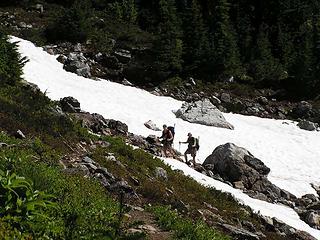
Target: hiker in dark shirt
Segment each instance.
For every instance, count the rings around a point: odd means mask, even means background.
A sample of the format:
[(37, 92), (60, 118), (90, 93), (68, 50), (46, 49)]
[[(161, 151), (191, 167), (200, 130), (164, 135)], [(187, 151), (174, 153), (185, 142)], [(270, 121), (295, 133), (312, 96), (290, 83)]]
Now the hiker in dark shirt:
[(163, 139), (162, 141), (163, 147), (161, 151), (161, 155), (164, 157), (173, 157), (169, 155), (172, 153), (172, 149), (173, 137), (174, 139), (172, 132), (168, 129), (167, 125), (163, 125), (162, 137), (161, 135), (160, 140), (161, 138)]
[(188, 147), (184, 154), (185, 160), (186, 163), (189, 164), (187, 156), (187, 154), (190, 154), (192, 156), (192, 160), (194, 167), (196, 163), (195, 160), (197, 150), (196, 143), (197, 143), (195, 138), (194, 137), (193, 138), (191, 133), (188, 133), (188, 138), (186, 142), (179, 142), (179, 144), (183, 143), (184, 144), (188, 144)]

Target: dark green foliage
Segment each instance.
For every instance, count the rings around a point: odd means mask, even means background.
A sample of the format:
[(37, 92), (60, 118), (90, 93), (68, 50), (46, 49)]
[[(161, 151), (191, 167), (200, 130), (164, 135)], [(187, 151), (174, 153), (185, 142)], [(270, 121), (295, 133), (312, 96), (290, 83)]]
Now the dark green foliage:
[(181, 35), (180, 24), (177, 17), (176, 9), (175, 4), (173, 0), (159, 0), (159, 22), (157, 34), (158, 34), (157, 39), (155, 43), (155, 52), (156, 58), (155, 67), (164, 72), (170, 71), (179, 72), (182, 68), (182, 54), (183, 44), (181, 39)]
[(211, 20), (213, 25), (211, 32), (211, 43), (212, 47), (211, 52), (210, 67), (214, 72), (212, 73), (222, 79), (229, 78), (232, 76), (240, 76), (242, 73), (242, 69), (239, 57), (239, 54), (235, 35), (230, 22), (229, 17), (230, 6), (226, 0), (217, 0), (214, 6), (212, 11), (213, 17)]
[(0, 31), (0, 84), (6, 83), (9, 84), (13, 85), (18, 81), (20, 80), (22, 73), (22, 68), (26, 60), (25, 58), (21, 58), (19, 53), (17, 51), (17, 47), (16, 43), (12, 43), (8, 42), (8, 37), (3, 34)]
[(127, 23), (132, 24), (136, 23), (137, 17), (137, 12), (136, 5), (134, 0), (123, 0), (119, 1), (115, 1), (114, 3), (110, 4), (109, 11), (109, 13), (115, 16), (117, 20), (126, 22)]
[(167, 207), (155, 207), (150, 210), (155, 213), (156, 219), (158, 223), (163, 229), (173, 231), (174, 235), (173, 239), (180, 240), (180, 239), (189, 240), (195, 240), (193, 239), (202, 240), (226, 240), (230, 239), (230, 238), (209, 227), (203, 222), (199, 222), (195, 223), (180, 216), (178, 214)]
[(46, 29), (46, 36), (49, 42), (54, 42), (60, 41), (81, 42), (85, 42), (90, 34), (91, 28), (91, 24), (90, 19), (92, 15), (91, 10), (91, 2), (86, 0), (78, 0), (74, 2), (71, 8), (67, 9), (62, 15), (57, 17), (54, 21), (51, 26)]
[(279, 85), (279, 81), (287, 77), (283, 68), (279, 60), (273, 56), (271, 49), (271, 45), (268, 38), (267, 31), (267, 26), (261, 26), (257, 38), (256, 44), (253, 50), (250, 64), (249, 73), (257, 82), (261, 82), (269, 85), (270, 86), (275, 85), (275, 86)]
[(184, 31), (183, 32), (183, 46), (184, 54), (183, 54), (185, 66), (187, 71), (201, 71), (201, 68), (206, 64), (209, 53), (209, 49), (208, 30), (204, 23), (204, 20), (202, 14), (202, 10), (197, 0), (192, 0), (190, 8), (188, 7), (184, 16), (183, 27)]

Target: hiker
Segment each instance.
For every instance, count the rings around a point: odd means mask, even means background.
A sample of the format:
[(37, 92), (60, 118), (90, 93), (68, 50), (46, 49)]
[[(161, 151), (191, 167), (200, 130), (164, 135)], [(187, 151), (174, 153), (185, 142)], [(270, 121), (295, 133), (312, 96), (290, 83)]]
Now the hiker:
[(163, 127), (162, 136), (158, 139), (162, 139), (160, 138), (164, 139), (161, 141), (163, 145), (163, 147), (161, 151), (161, 155), (164, 157), (170, 157), (168, 153), (168, 152), (172, 154), (172, 145), (174, 136), (173, 134), (167, 126), (168, 125), (163, 125)]
[(188, 159), (187, 157), (187, 154), (190, 154), (192, 156), (192, 160), (194, 167), (196, 163), (195, 160), (197, 149), (197, 142), (196, 138), (192, 137), (192, 134), (190, 133), (187, 134), (188, 138), (186, 142), (179, 142), (179, 144), (183, 143), (184, 144), (188, 144), (188, 147), (184, 154), (186, 164), (190, 165), (189, 164)]

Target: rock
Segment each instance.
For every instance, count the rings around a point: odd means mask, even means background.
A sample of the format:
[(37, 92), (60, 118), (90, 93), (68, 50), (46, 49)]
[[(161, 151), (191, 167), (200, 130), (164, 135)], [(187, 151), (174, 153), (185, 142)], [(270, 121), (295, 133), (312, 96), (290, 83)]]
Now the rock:
[(313, 210), (320, 211), (320, 202), (315, 202), (317, 203), (313, 203), (307, 206), (307, 210)]
[(304, 120), (302, 120), (296, 125), (300, 128), (304, 130), (311, 131), (313, 131), (317, 129), (318, 126), (319, 125), (310, 121)]
[(266, 97), (260, 96), (257, 100), (260, 104), (267, 105), (268, 105), (268, 99)]
[(114, 183), (109, 186), (109, 190), (112, 192), (120, 192), (133, 194), (134, 192), (131, 186), (125, 181), (119, 181), (115, 183)]
[(155, 131), (161, 131), (161, 129), (160, 128), (156, 126), (156, 124), (151, 121), (153, 120), (150, 120), (144, 123), (144, 125), (148, 128)]
[(100, 58), (102, 59), (99, 61), (101, 64), (103, 66), (111, 69), (118, 70), (122, 69), (122, 65), (119, 61), (117, 57), (109, 55), (104, 55)]
[(128, 133), (128, 126), (122, 122), (111, 119), (105, 119), (102, 115), (95, 113), (92, 114), (83, 112), (85, 113), (77, 113), (72, 115), (83, 124), (82, 125), (82, 126), (90, 129), (95, 133), (97, 133), (107, 135), (127, 135)]
[(86, 77), (89, 78), (91, 77), (91, 71), (90, 67), (87, 62), (87, 60), (83, 55), (82, 53), (70, 53), (67, 58), (67, 59), (64, 64), (64, 69), (67, 71), (75, 73), (80, 76)]
[(124, 64), (128, 64), (130, 61), (132, 57), (130, 51), (122, 49), (120, 49), (116, 51), (115, 50), (114, 54), (120, 62)]
[(74, 47), (74, 52), (78, 52), (81, 53), (82, 49), (82, 45), (79, 43), (77, 43)]
[(104, 175), (100, 173), (96, 173), (94, 174), (94, 178), (95, 178), (106, 188), (110, 187), (110, 184)]
[(81, 111), (80, 104), (78, 100), (70, 96), (68, 97), (61, 98), (59, 102), (63, 111), (65, 112), (72, 113), (76, 113)]
[(95, 164), (95, 163), (90, 157), (86, 156), (82, 159), (82, 162), (91, 164)]
[(0, 142), (0, 148), (4, 147), (8, 147), (8, 144), (6, 143)]
[(126, 79), (124, 79), (124, 81), (123, 79), (121, 83), (126, 86), (135, 86), (133, 84)]
[(68, 59), (65, 55), (62, 54), (60, 55), (56, 58), (57, 60), (58, 61), (63, 64), (65, 64), (66, 63)]
[(30, 83), (24, 80), (21, 81), (21, 82), (25, 88), (29, 89), (30, 90), (34, 93), (38, 93), (40, 92), (40, 88), (35, 84), (34, 83)]
[(220, 105), (221, 103), (221, 102), (217, 97), (213, 96), (211, 96), (210, 99), (211, 103), (216, 106)]
[(15, 138), (20, 139), (25, 139), (26, 137), (22, 131), (21, 130), (17, 130), (13, 135)]
[(315, 229), (320, 229), (320, 212), (313, 211), (309, 211), (306, 215), (305, 220), (306, 223), (312, 227), (317, 228)]
[(117, 134), (128, 135), (128, 126), (124, 123), (123, 123), (120, 121), (115, 120), (111, 119), (108, 119), (107, 121), (107, 125), (109, 129), (110, 129), (115, 133)]
[(292, 109), (292, 115), (296, 118), (306, 118), (310, 117), (310, 116), (312, 109), (312, 105), (309, 103), (305, 101), (302, 101), (298, 103), (295, 108)]
[(43, 4), (36, 4), (34, 8), (35, 8), (35, 10), (40, 12), (42, 14), (44, 12), (44, 8)]
[(245, 188), (243, 182), (241, 181), (236, 181), (238, 182), (233, 182), (233, 187), (239, 189), (244, 189)]
[(231, 102), (231, 98), (230, 94), (226, 93), (222, 93), (220, 98), (222, 102), (226, 103), (230, 103)]
[(100, 167), (96, 169), (95, 172), (98, 173), (102, 174), (108, 181), (109, 182), (113, 182), (115, 181), (115, 177), (109, 172), (108, 171), (107, 169), (103, 167)]
[(297, 231), (294, 232), (296, 233), (289, 234), (287, 239), (302, 240), (318, 240), (309, 234), (309, 233), (302, 231), (297, 230)]
[[(243, 183), (246, 185), (248, 182), (249, 178), (254, 178), (254, 180), (260, 179), (260, 173), (267, 173), (270, 171), (259, 159), (251, 160), (249, 159), (254, 159), (254, 157), (250, 152), (243, 148), (239, 147), (232, 143), (226, 143), (228, 144), (221, 145), (216, 148), (211, 155), (206, 158), (203, 164), (204, 168), (207, 164), (214, 165), (214, 170), (223, 178), (229, 181), (234, 182), (244, 180)], [(247, 175), (246, 177), (242, 175)]]
[(259, 236), (253, 233), (241, 228), (238, 228), (234, 226), (227, 224), (221, 224), (222, 227), (231, 234), (234, 238), (234, 239), (245, 240), (258, 240), (260, 239)]
[(166, 170), (164, 170), (164, 169), (160, 167), (156, 167), (155, 171), (155, 175), (156, 177), (161, 179), (166, 180), (168, 179), (168, 176)]
[(140, 228), (139, 229), (143, 230), (150, 233), (154, 233), (158, 231), (152, 226), (150, 225), (142, 225), (138, 227)]
[(202, 101), (198, 101), (191, 103), (184, 103), (180, 109), (175, 112), (176, 117), (192, 123), (196, 123), (209, 126), (222, 127), (220, 128), (234, 129), (234, 128), (231, 124), (226, 121), (223, 115), (218, 108), (211, 103), (208, 99), (206, 99)]
[(207, 165), (212, 171), (212, 166), (214, 166), (213, 173), (218, 174), (222, 177), (224, 181), (232, 182), (235, 187), (235, 185), (239, 188), (243, 189), (252, 190), (249, 196), (254, 196), (257, 198), (261, 199), (260, 195), (261, 193), (264, 199), (264, 195), (274, 201), (283, 197), (281, 194), (282, 190), (270, 182), (266, 177), (270, 170), (262, 161), (254, 157), (250, 152), (243, 148), (239, 147), (232, 143), (226, 143), (228, 144), (221, 145), (216, 148), (211, 155), (206, 158), (203, 164), (204, 168), (208, 170)]

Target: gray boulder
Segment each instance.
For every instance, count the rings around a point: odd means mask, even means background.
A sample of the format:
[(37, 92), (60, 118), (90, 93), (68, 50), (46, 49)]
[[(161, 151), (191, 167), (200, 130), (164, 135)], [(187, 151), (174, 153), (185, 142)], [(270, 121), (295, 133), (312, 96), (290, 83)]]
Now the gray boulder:
[(227, 122), (223, 115), (221, 111), (207, 99), (204, 99), (202, 102), (201, 100), (191, 103), (184, 103), (180, 109), (175, 112), (176, 117), (192, 123), (196, 123), (204, 125), (217, 127), (230, 129), (234, 129), (233, 125)]
[(64, 69), (67, 71), (75, 73), (80, 76), (81, 76), (89, 78), (91, 77), (91, 71), (90, 67), (87, 62), (87, 60), (83, 55), (82, 53), (70, 53), (67, 58), (64, 64)]
[(297, 125), (299, 128), (305, 130), (309, 131), (313, 131), (317, 129), (318, 126), (319, 125), (310, 121), (305, 120), (301, 120)]
[(65, 97), (61, 99), (60, 100), (61, 109), (65, 112), (74, 113), (76, 113), (81, 111), (80, 104), (78, 100), (70, 96), (69, 97)]
[(151, 121), (153, 120), (150, 120), (144, 123), (144, 125), (148, 128), (155, 131), (161, 131), (161, 129), (160, 128), (156, 126), (156, 124)]
[[(231, 182), (235, 187), (248, 190), (254, 193), (261, 193), (268, 197), (271, 202), (283, 198), (293, 198), (293, 195), (287, 193), (273, 184), (267, 179), (267, 175), (271, 170), (260, 160), (256, 158), (247, 150), (245, 148), (239, 147), (232, 143), (226, 143), (228, 144), (221, 145), (216, 148), (211, 155), (206, 158), (203, 165), (206, 170), (211, 170), (214, 174), (218, 174), (225, 181)], [(254, 196), (257, 194), (250, 194)]]

